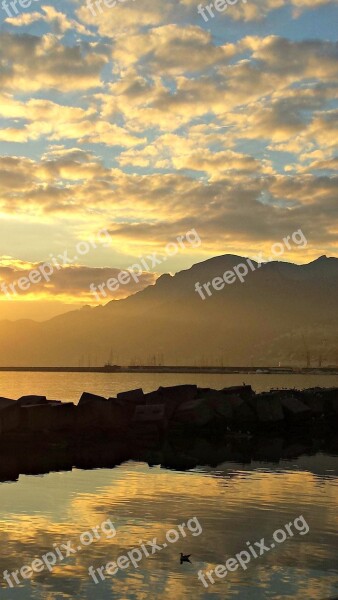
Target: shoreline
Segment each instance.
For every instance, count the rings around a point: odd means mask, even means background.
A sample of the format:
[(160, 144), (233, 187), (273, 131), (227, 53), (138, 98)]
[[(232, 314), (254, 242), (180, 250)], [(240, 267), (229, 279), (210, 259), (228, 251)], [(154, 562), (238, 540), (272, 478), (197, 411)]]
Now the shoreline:
[(55, 373), (62, 372), (85, 373), (101, 373), (110, 374), (124, 373), (175, 374), (205, 374), (209, 375), (216, 374), (230, 374), (275, 375), (338, 375), (338, 367), (299, 368), (285, 367), (205, 367), (183, 366), (113, 366), (108, 365), (101, 367), (78, 367), (74, 366), (68, 367), (58, 367), (54, 366), (48, 367), (6, 367), (0, 367), (0, 372), (40, 372)]

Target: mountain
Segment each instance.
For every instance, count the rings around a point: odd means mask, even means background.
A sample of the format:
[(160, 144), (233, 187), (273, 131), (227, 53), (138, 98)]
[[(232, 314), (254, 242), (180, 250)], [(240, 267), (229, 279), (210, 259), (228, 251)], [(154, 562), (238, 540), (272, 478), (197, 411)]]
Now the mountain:
[(162, 275), (155, 284), (124, 300), (112, 301), (104, 306), (93, 308), (88, 307), (64, 314), (42, 323), (32, 321), (0, 322), (0, 364), (4, 366), (77, 366), (81, 356), (91, 356), (92, 364), (105, 364), (112, 350), (115, 364), (147, 364), (156, 357), (163, 356), (165, 364), (201, 364), (248, 365), (305, 364), (307, 350), (316, 361), (321, 354), (325, 364), (338, 364), (338, 317), (337, 313), (338, 283), (338, 259), (324, 256), (308, 264), (300, 265), (275, 261), (260, 266), (253, 260), (246, 276), (224, 286), (224, 290), (216, 291), (210, 285), (211, 297), (204, 290), (205, 300), (195, 290), (196, 281), (203, 284), (220, 277), (227, 271), (231, 271), (241, 263), (247, 265), (245, 257), (225, 255), (206, 260), (174, 275)]

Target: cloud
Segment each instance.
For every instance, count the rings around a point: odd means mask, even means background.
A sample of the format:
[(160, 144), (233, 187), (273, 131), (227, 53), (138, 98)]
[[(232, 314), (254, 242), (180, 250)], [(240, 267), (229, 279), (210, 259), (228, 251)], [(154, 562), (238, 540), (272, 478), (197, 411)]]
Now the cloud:
[(215, 45), (210, 33), (197, 26), (181, 26), (174, 24), (170, 24), (159, 27), (155, 27), (145, 33), (138, 33), (131, 36), (119, 37), (113, 47), (113, 57), (121, 67), (130, 67), (138, 63), (142, 66), (142, 70), (150, 69), (153, 75), (179, 75), (187, 72), (192, 73), (200, 72), (212, 66), (226, 64), (234, 56), (236, 49), (235, 44)]
[(130, 0), (126, 0), (122, 3), (118, 3), (111, 8), (101, 6), (101, 9), (96, 10), (94, 5), (94, 15), (87, 4), (81, 1), (76, 11), (77, 17), (81, 22), (96, 28), (100, 36), (115, 38), (125, 35), (131, 35), (136, 32), (141, 28), (154, 27), (164, 23), (169, 22), (175, 5), (170, 0), (166, 3), (158, 4), (150, 0), (137, 0), (137, 3)]
[[(55, 269), (48, 282), (40, 275), (41, 282), (33, 283), (29, 280), (30, 273), (40, 271), (45, 263), (30, 263), (9, 257), (0, 257), (0, 300), (18, 301), (23, 299), (34, 300), (62, 299), (66, 302), (72, 304), (90, 304), (95, 305), (99, 303), (98, 299), (94, 296), (90, 288), (91, 284), (95, 284), (95, 289), (112, 278), (116, 279), (120, 273), (122, 269), (107, 267), (98, 268), (78, 265), (65, 266)], [(124, 298), (143, 289), (149, 285), (154, 284), (158, 276), (154, 273), (144, 272), (138, 277), (139, 283), (132, 278), (128, 284), (122, 285), (114, 292), (110, 292), (105, 285), (104, 291), (106, 295), (100, 298), (104, 303), (110, 300)], [(28, 279), (28, 284), (19, 283), (22, 278)], [(27, 287), (24, 291), (21, 287)], [(35, 280), (39, 279), (35, 275)]]
[(0, 130), (0, 141), (25, 143), (30, 140), (36, 140), (42, 137), (49, 140), (56, 141), (70, 139), (82, 140), (88, 142), (106, 144), (112, 146), (132, 147), (144, 143), (147, 139), (138, 137), (129, 132), (125, 128), (99, 118), (96, 109), (93, 107), (86, 109), (76, 106), (61, 105), (49, 100), (31, 99), (27, 102), (20, 102), (14, 99), (12, 95), (6, 94), (0, 94), (0, 116), (9, 117), (14, 120), (21, 120), (20, 126), (12, 127), (6, 127)]
[(26, 34), (14, 34), (4, 31), (0, 35), (0, 83), (2, 91), (14, 91), (18, 93), (36, 92), (40, 90), (55, 89), (65, 92), (90, 89), (101, 85), (100, 75), (104, 66), (108, 61), (107, 51), (102, 44), (94, 43), (83, 43), (73, 46), (66, 46), (61, 43), (57, 36), (50, 34), (45, 34), (40, 37)]
[[(82, 1), (76, 12), (79, 20), (86, 24), (97, 28), (99, 35), (113, 37), (137, 30), (139, 28), (147, 28), (170, 24), (174, 22), (195, 19), (199, 22), (203, 21), (197, 10), (199, 4), (198, 0), (168, 0), (164, 5), (158, 5), (150, 0), (139, 0), (135, 2), (129, 0), (121, 5), (117, 4), (110, 9), (103, 6), (101, 10), (96, 10), (93, 5), (94, 14)], [(306, 11), (337, 5), (337, 0), (259, 0), (249, 1), (239, 0), (236, 4), (230, 5), (223, 12), (213, 11), (217, 19), (224, 18), (237, 21), (252, 22), (262, 21), (271, 13), (280, 9), (291, 8), (293, 18), (297, 18)], [(203, 6), (208, 3), (204, 1)]]
[[(285, 7), (290, 7), (294, 18), (298, 18), (304, 11), (324, 7), (332, 6), (337, 4), (337, 0), (258, 0), (252, 1), (242, 0), (233, 5), (229, 5), (223, 12), (214, 11), (218, 18), (228, 18), (237, 21), (246, 21), (244, 22), (260, 21), (264, 19), (272, 12)], [(180, 0), (181, 4), (187, 7), (191, 10), (197, 10), (197, 0)]]
[(61, 33), (63, 34), (69, 31), (75, 32), (82, 35), (91, 36), (95, 36), (92, 32), (82, 24), (60, 11), (51, 6), (42, 6), (41, 8), (42, 12), (23, 13), (13, 17), (9, 17), (5, 19), (5, 22), (15, 27), (20, 27), (27, 26), (40, 21), (44, 22), (52, 26), (55, 33)]
[[(332, 42), (316, 41), (295, 42), (276, 36), (259, 37), (250, 35), (235, 43), (216, 48), (208, 36), (204, 37), (202, 47), (208, 48), (206, 60), (204, 51), (194, 57), (192, 52), (181, 52), (182, 57), (179, 61), (179, 54), (168, 48), (168, 40), (164, 34), (162, 53), (161, 43), (162, 37), (158, 41), (155, 52), (148, 52), (143, 37), (141, 46), (123, 38), (114, 49), (122, 63), (125, 59), (140, 67), (125, 65), (126, 69), (116, 82), (109, 84), (109, 94), (104, 91), (97, 96), (102, 104), (102, 113), (105, 118), (123, 119), (132, 131), (143, 131), (154, 126), (161, 131), (170, 132), (202, 118), (210, 122), (215, 117), (225, 124), (232, 123), (229, 114), (235, 113), (233, 121), (242, 114), (245, 118), (249, 118), (247, 107), (256, 112), (254, 103), (259, 102), (267, 108), (274, 103), (271, 110), (284, 114), (281, 124), (287, 123), (287, 112), (303, 111), (318, 108), (320, 99), (328, 101), (336, 95), (336, 81), (338, 74), (338, 45)], [(296, 93), (302, 94), (304, 107), (296, 108)], [(198, 64), (201, 72), (198, 76), (185, 73)], [(243, 130), (237, 130), (237, 137), (243, 137)], [(170, 82), (163, 76), (169, 73), (171, 77)], [(289, 120), (292, 126), (292, 114)], [(271, 138), (274, 131), (271, 127)]]
[(301, 162), (306, 161), (308, 157), (317, 156), (329, 158), (336, 152), (337, 148), (338, 109), (326, 111), (318, 111), (314, 112), (313, 117), (309, 119), (309, 123), (305, 126), (297, 134), (282, 142), (273, 146), (276, 150), (292, 152), (296, 155)]
[(335, 81), (338, 73), (338, 43), (316, 40), (293, 41), (274, 35), (263, 38), (255, 37), (248, 37), (243, 40), (243, 45), (251, 50), (253, 59), (261, 62), (265, 72), (271, 72), (274, 74), (278, 74), (292, 81), (296, 77), (302, 79), (310, 77), (321, 79), (319, 80)]
[[(99, 161), (75, 148), (67, 150), (55, 147), (40, 164), (26, 159), (4, 158), (0, 164), (1, 196), (1, 211), (3, 215), (11, 215), (16, 219), (22, 218), (28, 227), (36, 221), (48, 223), (59, 215), (74, 222), (81, 220), (88, 232), (100, 220), (101, 226), (108, 228), (112, 236), (112, 249), (130, 256), (130, 265), (141, 254), (150, 250), (161, 252), (166, 244), (195, 227), (204, 243), (198, 251), (201, 258), (221, 253), (256, 252), (302, 228), (310, 244), (306, 251), (311, 258), (329, 245), (331, 253), (338, 252), (338, 234), (335, 226), (338, 216), (336, 197), (338, 190), (338, 178), (324, 174), (295, 173), (288, 175), (266, 172), (251, 158), (226, 151), (221, 157), (202, 153), (199, 159), (205, 162), (197, 168), (208, 167), (212, 175), (210, 179), (198, 179), (181, 174), (129, 175), (118, 170), (106, 170)], [(57, 186), (60, 175), (69, 178), (67, 187)], [(40, 236), (45, 236), (44, 245), (48, 248), (50, 234), (47, 228)], [(114, 197), (114, 218), (111, 217), (112, 197)], [(84, 166), (81, 174), (81, 159)]]
[[(267, 161), (260, 161), (251, 156), (229, 150), (211, 151), (207, 146), (210, 141), (211, 134), (205, 136), (202, 131), (198, 134), (195, 127), (192, 136), (188, 135), (182, 136), (167, 134), (161, 136), (151, 144), (140, 150), (135, 149), (126, 151), (121, 154), (118, 160), (121, 166), (142, 166), (160, 169), (170, 169), (200, 171), (209, 175), (211, 179), (223, 178), (226, 173), (236, 177), (241, 177), (247, 175), (256, 175), (260, 173), (272, 173), (273, 171)], [(221, 136), (214, 135), (214, 139), (220, 140)]]

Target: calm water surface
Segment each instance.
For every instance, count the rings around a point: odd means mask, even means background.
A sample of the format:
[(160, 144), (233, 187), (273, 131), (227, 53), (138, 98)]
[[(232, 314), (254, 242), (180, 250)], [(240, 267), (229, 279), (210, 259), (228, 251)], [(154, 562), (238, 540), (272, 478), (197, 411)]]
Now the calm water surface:
[(267, 375), (263, 374), (245, 375), (241, 374), (229, 375), (155, 374), (123, 374), (81, 373), (64, 373), (0, 372), (0, 396), (14, 398), (29, 394), (45, 395), (50, 399), (58, 399), (77, 403), (83, 391), (87, 391), (108, 397), (113, 397), (119, 392), (142, 387), (146, 393), (157, 389), (160, 385), (165, 386), (194, 383), (202, 387), (212, 387), (217, 390), (227, 386), (240, 385), (244, 382), (251, 385), (257, 391), (269, 390), (273, 387), (295, 387), (299, 389), (316, 386), (321, 386), (325, 387), (338, 386), (338, 375)]
[[(2, 540), (0, 555), (0, 571), (13, 571), (53, 549), (53, 544), (61, 545), (70, 539), (76, 548), (82, 533), (110, 518), (118, 533), (109, 541), (105, 536), (58, 565), (51, 574), (45, 572), (35, 576), (34, 580), (14, 589), (0, 590), (1, 598), (23, 600), (56, 600), (61, 598), (135, 600), (167, 598), (178, 600), (217, 598), (257, 599), (270, 598), (322, 600), (338, 594), (337, 536), (338, 516), (338, 459), (319, 456), (276, 466), (257, 464), (247, 469), (241, 465), (223, 464), (211, 472), (204, 468), (185, 473), (171, 471), (138, 463), (128, 463), (112, 470), (80, 471), (36, 477), (24, 476), (15, 484), (0, 484), (0, 521)], [(241, 569), (205, 589), (197, 578), (197, 570), (214, 568), (245, 548), (247, 541), (270, 540), (274, 531), (299, 516), (303, 515), (310, 528), (309, 534), (289, 539), (264, 556), (253, 561), (245, 572)], [(157, 554), (141, 562), (139, 569), (130, 568), (111, 576), (99, 585), (95, 585), (88, 575), (88, 567), (105, 565), (139, 545), (140, 541), (149, 541), (156, 537), (160, 543), (164, 543), (167, 531), (196, 516), (203, 530), (200, 536), (188, 535), (186, 539), (170, 545)], [(192, 564), (180, 565), (178, 559), (180, 551), (192, 554)]]
[[(0, 598), (6, 600), (57, 600), (75, 598), (82, 600), (154, 600), (167, 598), (171, 600), (246, 599), (322, 600), (338, 596), (338, 457), (318, 455), (279, 463), (221, 464), (214, 468), (202, 466), (186, 473), (140, 463), (129, 462), (112, 469), (53, 473), (40, 477), (22, 475), (17, 483), (0, 483)], [(108, 395), (140, 385), (147, 391), (163, 385), (194, 381), (199, 384), (220, 387), (242, 381), (236, 376), (193, 377), (189, 376), (54, 374), (2, 374), (0, 378), (0, 395), (17, 397), (24, 393), (34, 392), (75, 401), (84, 389)], [(246, 541), (271, 540), (273, 532), (299, 516), (303, 515), (310, 529), (307, 535), (296, 535), (249, 564), (247, 571), (239, 569), (205, 589), (197, 577), (197, 571), (212, 569), (246, 548)], [(6, 570), (12, 572), (53, 550), (69, 541), (77, 549), (81, 534), (102, 523), (110, 518), (116, 528), (116, 536), (109, 540), (105, 536), (56, 565), (52, 574), (45, 571), (13, 589), (5, 588), (2, 573)], [(191, 534), (141, 562), (138, 570), (130, 566), (96, 586), (88, 574), (88, 567), (101, 567), (143, 543), (156, 537), (161, 545), (166, 541), (166, 532), (196, 516), (203, 530), (199, 537)], [(325, 384), (319, 379), (279, 378), (259, 375), (246, 378), (257, 390), (279, 385), (304, 387)], [(192, 564), (179, 564), (179, 552), (192, 553)], [(334, 377), (326, 378), (327, 385), (338, 385)]]

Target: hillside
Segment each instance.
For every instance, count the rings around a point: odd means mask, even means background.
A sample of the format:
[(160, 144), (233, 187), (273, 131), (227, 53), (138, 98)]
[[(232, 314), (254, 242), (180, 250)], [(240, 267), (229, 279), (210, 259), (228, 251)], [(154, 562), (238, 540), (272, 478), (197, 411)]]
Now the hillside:
[(230, 365), (291, 363), (304, 365), (307, 346), (313, 359), (317, 361), (321, 354), (325, 365), (336, 363), (338, 359), (338, 318), (337, 314), (338, 280), (338, 258), (321, 257), (310, 264), (301, 265), (279, 262), (271, 262), (248, 274), (243, 284), (239, 280), (203, 300), (195, 290), (195, 282), (205, 283), (246, 260), (241, 257), (225, 255), (207, 260), (173, 276), (162, 275), (154, 285), (124, 300), (114, 301), (96, 308), (87, 307), (61, 315), (43, 323), (30, 321), (0, 322), (0, 365), (5, 366), (59, 366), (78, 365), (81, 356), (91, 356), (92, 364), (105, 364), (112, 350), (115, 362), (122, 364), (146, 363), (162, 356), (166, 364), (219, 364)]

